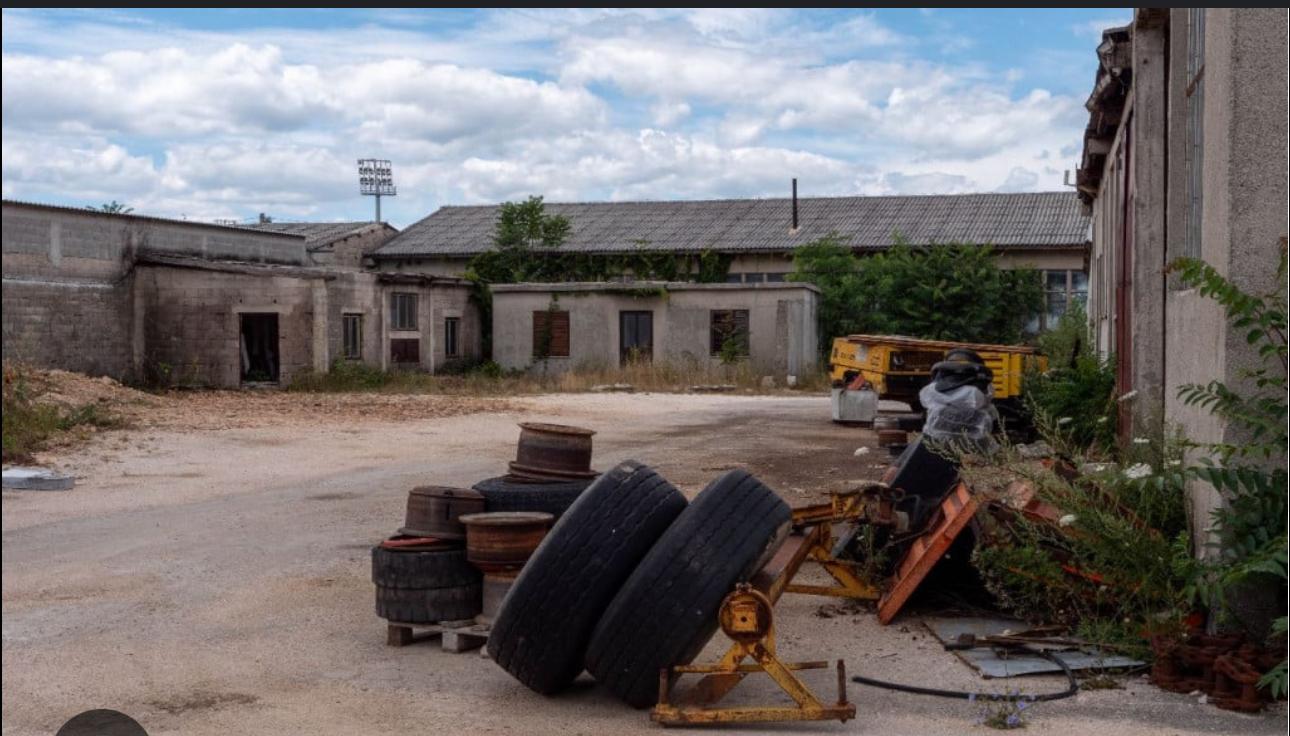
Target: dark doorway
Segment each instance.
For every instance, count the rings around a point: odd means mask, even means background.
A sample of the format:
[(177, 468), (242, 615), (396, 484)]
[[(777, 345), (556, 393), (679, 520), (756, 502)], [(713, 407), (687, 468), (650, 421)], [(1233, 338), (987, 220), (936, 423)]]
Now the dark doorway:
[(649, 311), (621, 311), (620, 316), (620, 362), (625, 365), (630, 362), (650, 362), (652, 358), (652, 319), (653, 313)]
[(240, 315), (241, 379), (243, 383), (279, 382), (280, 357), (279, 348), (279, 328), (278, 313), (248, 313)]

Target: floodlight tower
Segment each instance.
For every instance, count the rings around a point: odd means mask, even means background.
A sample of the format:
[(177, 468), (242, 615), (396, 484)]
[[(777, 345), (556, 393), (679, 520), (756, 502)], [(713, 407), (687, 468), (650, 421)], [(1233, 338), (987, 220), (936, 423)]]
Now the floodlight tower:
[(375, 197), (375, 222), (381, 222), (380, 203), (381, 196), (394, 196), (398, 193), (393, 182), (391, 161), (376, 159), (359, 159), (357, 163), (360, 177), (360, 194), (365, 195), (371, 195)]

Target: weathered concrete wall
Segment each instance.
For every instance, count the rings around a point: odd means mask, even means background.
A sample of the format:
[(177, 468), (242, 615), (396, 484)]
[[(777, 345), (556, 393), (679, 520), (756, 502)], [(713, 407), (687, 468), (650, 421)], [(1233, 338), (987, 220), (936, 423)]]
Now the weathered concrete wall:
[(3, 284), (3, 359), (45, 367), (54, 367), (96, 375), (107, 375), (123, 380), (134, 380), (132, 277), (115, 282), (71, 282), (5, 278)]
[(397, 233), (392, 227), (380, 227), (336, 241), (319, 250), (309, 253), (311, 264), (337, 269), (352, 270), (362, 270), (364, 257), (382, 245)]
[(613, 367), (620, 363), (620, 311), (652, 311), (654, 361), (694, 365), (718, 365), (719, 358), (710, 354), (711, 310), (749, 309), (750, 364), (757, 370), (777, 375), (803, 375), (816, 367), (816, 291), (795, 285), (767, 286), (668, 284), (666, 296), (650, 293), (654, 285), (621, 286), (584, 284), (571, 289), (542, 289), (539, 285), (495, 286), (493, 297), (493, 359), (506, 369), (527, 368), (532, 362), (532, 312), (546, 310), (553, 302), (570, 313), (570, 356), (548, 358), (545, 369), (555, 372)]
[(343, 316), (347, 314), (357, 314), (362, 316), (361, 328), (362, 340), (360, 362), (378, 369), (384, 365), (383, 354), (384, 344), (382, 338), (385, 315), (382, 298), (383, 293), (374, 274), (355, 272), (342, 272), (326, 282), (326, 338), (325, 353), (316, 360), (327, 367), (344, 356)]
[(315, 364), (315, 313), (317, 292), (326, 293), (323, 279), (217, 272), (204, 269), (148, 266), (138, 269), (135, 283), (143, 305), (143, 369), (146, 375), (154, 375), (178, 384), (232, 388), (241, 385), (241, 314), (268, 313), (278, 314), (280, 383), (287, 384), (302, 371), (323, 367)]
[[(1201, 257), (1246, 291), (1263, 292), (1286, 286), (1276, 281), (1277, 241), (1287, 233), (1286, 133), (1287, 17), (1284, 9), (1252, 9), (1208, 9), (1206, 16), (1203, 188)], [(1240, 442), (1243, 437), (1202, 409), (1187, 406), (1176, 397), (1180, 385), (1221, 380), (1234, 389), (1242, 385), (1245, 373), (1259, 361), (1241, 331), (1229, 329), (1221, 307), (1195, 290), (1174, 286), (1167, 294), (1167, 318), (1164, 403), (1166, 423), (1179, 426), (1190, 440), (1201, 442)], [(1185, 78), (1186, 10), (1173, 10), (1171, 24), (1171, 116), (1169, 151), (1180, 163), (1186, 134), (1183, 109)], [(1184, 216), (1185, 168), (1180, 164), (1169, 168), (1171, 245), (1181, 250)], [(1198, 537), (1204, 540), (1211, 512), (1222, 500), (1207, 485), (1197, 484), (1191, 490)]]

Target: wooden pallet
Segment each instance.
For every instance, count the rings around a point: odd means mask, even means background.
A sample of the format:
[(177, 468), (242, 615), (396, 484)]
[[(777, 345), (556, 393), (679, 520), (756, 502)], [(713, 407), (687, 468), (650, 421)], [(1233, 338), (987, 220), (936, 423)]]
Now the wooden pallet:
[(478, 624), (473, 620), (463, 620), (428, 624), (387, 621), (387, 646), (402, 647), (439, 637), (442, 650), (457, 653), (479, 649), (487, 642), (490, 629), (487, 625)]

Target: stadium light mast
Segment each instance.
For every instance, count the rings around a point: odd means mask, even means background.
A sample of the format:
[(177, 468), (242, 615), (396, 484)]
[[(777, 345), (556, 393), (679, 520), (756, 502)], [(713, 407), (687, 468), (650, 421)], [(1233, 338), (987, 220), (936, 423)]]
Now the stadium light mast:
[(360, 194), (375, 196), (375, 222), (381, 222), (380, 200), (381, 196), (396, 196), (397, 192), (393, 182), (391, 161), (378, 159), (358, 159), (358, 166), (360, 181)]

